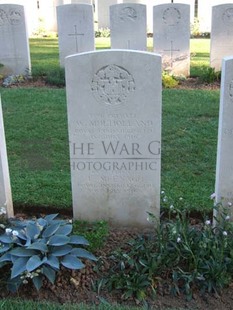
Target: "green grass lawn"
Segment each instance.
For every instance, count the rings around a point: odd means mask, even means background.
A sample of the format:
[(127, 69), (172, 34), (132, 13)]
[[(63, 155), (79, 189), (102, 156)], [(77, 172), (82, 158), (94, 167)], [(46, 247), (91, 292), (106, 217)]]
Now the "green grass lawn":
[[(68, 146), (68, 137), (65, 88), (21, 88), (0, 88), (2, 99), (10, 170), (14, 205), (43, 206), (55, 206), (61, 208), (72, 208)], [(204, 210), (212, 208), (212, 202), (208, 199), (214, 188), (218, 115), (219, 91), (165, 89), (163, 93), (162, 156), (162, 188), (174, 199), (183, 196), (192, 209)], [(34, 72), (44, 72), (58, 66), (58, 49), (57, 38), (30, 39), (31, 48), (32, 68)], [(191, 49), (193, 57), (192, 63), (198, 66), (203, 60), (206, 64), (208, 60), (209, 39), (200, 39), (191, 41)], [(96, 38), (97, 48), (109, 47), (110, 42), (109, 38)], [(148, 44), (152, 44), (151, 38)]]

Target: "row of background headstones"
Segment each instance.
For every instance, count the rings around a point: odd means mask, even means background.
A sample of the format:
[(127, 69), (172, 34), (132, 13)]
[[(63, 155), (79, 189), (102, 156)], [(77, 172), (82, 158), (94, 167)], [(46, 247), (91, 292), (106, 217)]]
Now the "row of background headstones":
[[(190, 18), (189, 5), (181, 4), (172, 4), (167, 4), (154, 6), (154, 52), (162, 55), (163, 63), (163, 69), (177, 75), (189, 76), (190, 60), (190, 50), (189, 46), (190, 38)], [(65, 57), (72, 54), (89, 51), (93, 51), (95, 48), (94, 27), (92, 5), (72, 4), (74, 5), (63, 5), (57, 7), (60, 64), (64, 67)], [(133, 4), (118, 4), (110, 6), (111, 49), (128, 49), (146, 51), (147, 47), (146, 6), (141, 4)]]
[[(177, 4), (172, 4), (167, 4), (154, 6), (154, 51), (162, 55), (163, 63), (163, 69), (176, 75), (180, 75), (189, 76), (190, 54), (189, 43), (190, 33), (189, 24), (190, 20), (189, 5)], [(1, 69), (0, 73), (4, 75), (15, 74), (26, 74), (26, 70), (30, 71), (30, 55), (23, 7), (18, 5), (6, 5), (1, 5), (0, 39), (3, 47), (0, 53), (0, 62), (5, 66)], [(95, 49), (94, 40), (94, 23), (92, 5), (87, 5), (75, 4), (73, 5), (62, 5), (57, 7), (58, 14), (60, 63), (64, 67), (64, 58), (69, 55), (77, 52), (90, 51)], [(131, 49), (146, 50), (146, 18), (145, 5), (137, 4), (118, 4), (110, 7), (111, 14), (110, 15), (112, 35), (111, 38), (113, 48), (126, 48)], [(233, 44), (233, 4), (226, 4), (213, 7), (213, 18), (210, 63), (216, 70), (220, 70), (221, 64), (221, 59), (232, 54)], [(85, 43), (82, 48), (78, 50), (78, 45), (81, 41)]]
[[(64, 4), (78, 3), (82, 3), (91, 4), (95, 3), (95, 21), (98, 21), (98, 15), (100, 19), (99, 22), (99, 28), (109, 27), (109, 17), (108, 19), (109, 5), (114, 4), (128, 2), (132, 2), (125, 0), (16, 0), (12, 1), (8, 0), (0, 0), (0, 4), (11, 3), (20, 4), (25, 6), (26, 14), (28, 17), (28, 23), (29, 35), (31, 35), (35, 32), (37, 32), (39, 28), (43, 27), (47, 32), (53, 31), (57, 32), (56, 15), (56, 6)], [(195, 7), (195, 0), (185, 0), (181, 1), (177, 0), (174, 0), (174, 3), (180, 3), (189, 4), (191, 7), (191, 23), (194, 19), (194, 16), (198, 17), (199, 22), (200, 32), (210, 32), (211, 26), (211, 10), (212, 6), (227, 3), (233, 3), (233, 0), (198, 0), (198, 11)], [(147, 5), (148, 19), (148, 30), (152, 30), (152, 8), (154, 5), (167, 3), (172, 1), (160, 0), (132, 0), (133, 2), (145, 4)], [(197, 11), (195, 14), (195, 10)]]

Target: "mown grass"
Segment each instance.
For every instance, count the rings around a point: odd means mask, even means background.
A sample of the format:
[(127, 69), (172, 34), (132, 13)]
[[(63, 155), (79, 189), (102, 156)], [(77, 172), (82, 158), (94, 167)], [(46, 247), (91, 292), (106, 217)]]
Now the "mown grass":
[[(35, 77), (42, 76), (46, 76), (50, 71), (55, 69), (59, 69), (59, 63), (58, 38), (31, 38), (30, 41), (31, 58), (32, 64), (32, 75)], [(200, 76), (202, 66), (209, 66), (210, 39), (190, 39), (191, 65), (191, 76)], [(96, 51), (97, 50), (110, 48), (110, 38), (104, 38), (95, 38)], [(153, 51), (153, 38), (148, 38), (147, 43), (148, 51)]]
[[(106, 305), (102, 304), (98, 306), (89, 306), (82, 304), (65, 304), (61, 305), (55, 303), (43, 302), (23, 301), (19, 299), (5, 299), (0, 301), (0, 309), (5, 310), (32, 310), (30, 309), (39, 310), (61, 310), (59, 309), (66, 310), (137, 310), (144, 309), (141, 307), (134, 307), (120, 306), (115, 305), (115, 306), (108, 304)], [(180, 308), (170, 308), (169, 306), (169, 310), (183, 310)]]
[[(53, 206), (71, 208), (71, 195), (68, 144), (68, 136), (65, 89), (37, 88), (32, 89), (22, 88), (14, 89), (1, 89), (5, 126), (13, 195), (14, 205)], [(165, 89), (163, 93), (162, 154), (162, 187), (172, 197), (176, 198), (182, 196), (186, 199), (188, 204), (194, 209), (202, 210), (211, 207), (211, 203), (208, 198), (214, 189), (215, 167), (218, 117), (218, 111), (219, 91)]]
[(82, 304), (65, 304), (63, 305), (54, 303), (46, 302), (41, 302), (25, 301), (18, 299), (6, 299), (0, 301), (0, 309), (5, 310), (29, 310), (33, 309), (38, 310), (61, 310), (59, 309), (66, 310), (98, 310), (139, 310), (139, 308), (133, 307), (114, 306), (108, 305), (93, 306), (89, 306)]

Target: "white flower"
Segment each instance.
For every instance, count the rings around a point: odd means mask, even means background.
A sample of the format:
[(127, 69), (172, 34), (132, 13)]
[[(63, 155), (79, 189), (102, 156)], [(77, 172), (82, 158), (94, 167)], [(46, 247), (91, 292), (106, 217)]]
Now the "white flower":
[(226, 236), (229, 234), (225, 231), (223, 231), (223, 235)]
[(232, 205), (232, 203), (230, 202), (228, 202), (228, 206), (231, 207)]
[(161, 191), (162, 196), (164, 193), (165, 195), (165, 191)]
[(0, 209), (0, 215), (6, 214), (7, 212), (6, 213), (6, 208), (2, 207)]
[(23, 284), (28, 284), (28, 281), (27, 280), (23, 280)]
[(6, 228), (5, 231), (7, 235), (10, 235), (12, 231), (12, 229), (10, 228)]
[(215, 199), (216, 195), (215, 193), (212, 193), (210, 197), (210, 199)]
[(206, 225), (210, 225), (211, 223), (211, 221), (210, 220), (206, 220), (205, 223)]
[(231, 218), (230, 217), (228, 214), (225, 218), (226, 222), (227, 221)]
[(13, 237), (14, 236), (18, 236), (19, 235), (18, 231), (14, 230), (12, 232)]
[(163, 202), (167, 202), (167, 200), (168, 200), (166, 196), (163, 198)]
[(183, 199), (183, 197), (180, 197), (179, 200), (182, 201)]
[(181, 242), (181, 238), (179, 236), (177, 239), (177, 243), (180, 243)]
[(170, 210), (174, 209), (174, 205), (170, 205)]

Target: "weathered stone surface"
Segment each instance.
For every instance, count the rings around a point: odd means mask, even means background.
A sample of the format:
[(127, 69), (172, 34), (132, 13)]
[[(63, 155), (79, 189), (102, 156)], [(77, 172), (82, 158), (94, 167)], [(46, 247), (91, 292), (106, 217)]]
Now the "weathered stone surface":
[(153, 29), (153, 39), (154, 51), (162, 55), (163, 70), (164, 70), (175, 75), (180, 75), (189, 76), (190, 70), (190, 6), (186, 4), (177, 4), (172, 3), (168, 4), (163, 4), (154, 6), (153, 11), (154, 24)]
[(146, 5), (140, 4), (126, 3), (128, 4), (119, 4), (110, 6), (110, 20), (111, 42), (111, 48), (116, 49), (129, 49), (147, 51), (147, 32), (146, 9)]
[(161, 57), (152, 53), (122, 50), (107, 50), (74, 55), (66, 58), (66, 82), (68, 109), (68, 121), (70, 148), (73, 208), (74, 217), (79, 219), (94, 220), (106, 219), (113, 224), (121, 227), (130, 226), (138, 226), (145, 227), (149, 225), (147, 211), (158, 217), (160, 210), (160, 177), (161, 147)]
[(2, 109), (1, 100), (1, 96), (0, 99), (0, 213), (2, 216), (2, 212), (5, 208), (6, 214), (8, 218), (13, 216), (14, 215), (12, 199), (10, 181), (8, 163), (6, 147), (5, 138), (4, 126), (3, 121)]
[(227, 57), (223, 59), (222, 65), (221, 88), (220, 105), (219, 120), (218, 141), (217, 154), (216, 177), (215, 191), (217, 203), (223, 203), (224, 207), (228, 205), (228, 203), (232, 204), (231, 213), (233, 209), (233, 155), (232, 157), (233, 149), (233, 124), (232, 120), (233, 116), (233, 57)]
[(59, 48), (60, 64), (64, 68), (65, 57), (74, 54), (89, 51), (95, 50), (94, 24), (93, 15), (93, 9), (92, 5), (86, 4), (68, 4), (57, 7), (58, 31)]
[(29, 48), (29, 44), (26, 27), (25, 21), (24, 8), (22, 5), (6, 4), (0, 4), (0, 45), (1, 43), (0, 52), (0, 64), (4, 65), (0, 69), (0, 74), (5, 76), (10, 75), (26, 75), (30, 73), (31, 67)]
[(216, 71), (221, 71), (221, 66), (222, 60), (224, 57), (233, 55), (233, 4), (228, 4), (218, 5), (212, 7), (212, 15), (211, 36), (210, 59), (210, 63), (211, 67), (215, 68)]

